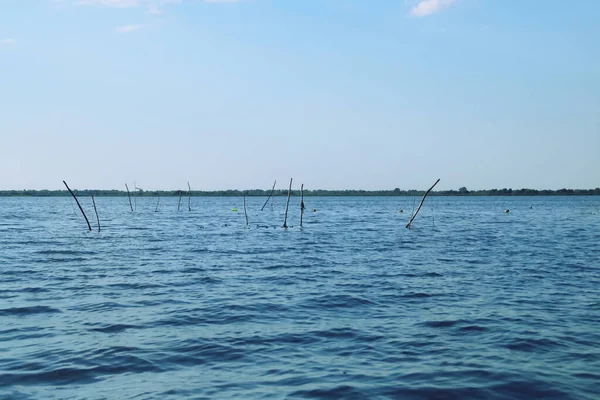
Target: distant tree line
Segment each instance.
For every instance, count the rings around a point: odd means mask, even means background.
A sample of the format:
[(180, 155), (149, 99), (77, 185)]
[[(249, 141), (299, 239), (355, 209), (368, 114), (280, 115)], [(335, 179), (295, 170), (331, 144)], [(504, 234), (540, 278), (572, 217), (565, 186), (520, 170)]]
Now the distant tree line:
[[(593, 195), (600, 195), (600, 188), (590, 189), (561, 189), (557, 190), (513, 189), (468, 190), (465, 186), (456, 190), (432, 191), (429, 196), (516, 196)], [(399, 188), (391, 190), (377, 190), (373, 191), (363, 190), (304, 190), (304, 196), (421, 196), (425, 192), (421, 190), (403, 190)], [(268, 196), (271, 190), (254, 189), (252, 190), (191, 191), (191, 196), (222, 197), (249, 196)], [(69, 196), (69, 192), (65, 190), (0, 190), (0, 196), (33, 196), (38, 197)], [(106, 196), (108, 197), (127, 196), (127, 192), (119, 190), (74, 190), (75, 194), (82, 195)], [(131, 193), (131, 196), (142, 196), (146, 197), (155, 196), (171, 196), (188, 195), (188, 191), (148, 191), (138, 190)], [(287, 196), (287, 190), (276, 190), (273, 196)], [(293, 194), (300, 194), (297, 189)]]

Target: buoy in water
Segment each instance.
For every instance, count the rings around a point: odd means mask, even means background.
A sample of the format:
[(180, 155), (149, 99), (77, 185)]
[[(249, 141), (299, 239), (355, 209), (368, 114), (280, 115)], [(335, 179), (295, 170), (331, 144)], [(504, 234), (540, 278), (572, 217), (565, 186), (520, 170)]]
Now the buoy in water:
[(316, 209), (312, 209), (312, 211), (314, 214), (317, 210)]
[(509, 213), (510, 211), (511, 210), (507, 209), (503, 211), (506, 213)]

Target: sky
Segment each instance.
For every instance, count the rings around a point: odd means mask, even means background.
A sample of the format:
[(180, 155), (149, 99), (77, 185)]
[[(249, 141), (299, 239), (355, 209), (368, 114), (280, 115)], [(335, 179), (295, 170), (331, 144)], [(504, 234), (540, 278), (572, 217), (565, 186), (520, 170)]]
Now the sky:
[(147, 190), (192, 188), (198, 190), (270, 188), (275, 178), (282, 189), (291, 178), (308, 189), (425, 189), (440, 177), (439, 190), (454, 189), (525, 188), (529, 189), (600, 188), (600, 1), (521, 0), (0, 0), (0, 189), (63, 189), (62, 179), (76, 189), (124, 189), (125, 182)]

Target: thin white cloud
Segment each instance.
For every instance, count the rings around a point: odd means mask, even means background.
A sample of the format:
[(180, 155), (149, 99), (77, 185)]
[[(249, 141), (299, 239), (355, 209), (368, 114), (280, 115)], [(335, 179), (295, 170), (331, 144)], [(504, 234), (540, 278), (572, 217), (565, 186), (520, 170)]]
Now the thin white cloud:
[(9, 46), (14, 45), (16, 44), (16, 40), (11, 38), (6, 38), (4, 39), (0, 39), (0, 45), (4, 45)]
[(430, 15), (438, 12), (445, 8), (446, 8), (457, 2), (457, 0), (419, 0), (417, 4), (410, 9), (410, 15), (418, 17), (422, 17)]
[(126, 25), (118, 27), (115, 28), (115, 32), (120, 33), (128, 33), (136, 31), (142, 28), (142, 25), (134, 24), (130, 24), (132, 25)]
[(148, 0), (150, 1), (146, 1), (147, 6), (146, 9), (146, 14), (155, 14), (155, 15), (164, 13), (163, 12), (162, 7), (168, 5), (175, 4), (179, 4), (183, 1), (181, 0)]
[(154, 4), (150, 4), (147, 8), (145, 12), (148, 14), (152, 14), (156, 15), (158, 14), (162, 14), (162, 10), (156, 5)]
[(85, 5), (102, 6), (116, 8), (125, 8), (136, 7), (140, 5), (141, 0), (77, 0), (73, 3), (76, 5)]
[(146, 14), (152, 14), (156, 15), (158, 14), (162, 14), (162, 10), (155, 4), (150, 4), (146, 9)]
[[(158, 14), (163, 11), (159, 7), (171, 4), (179, 4), (183, 2), (183, 0), (73, 0), (73, 4), (83, 6), (101, 6), (115, 8), (127, 8), (136, 7), (144, 5), (147, 6), (147, 13), (154, 14)], [(202, 0), (207, 3), (234, 3), (240, 0)], [(61, 4), (65, 2), (65, 0), (51, 0), (55, 3)]]
[[(93, 6), (122, 9), (131, 8), (144, 7), (146, 14), (158, 15), (163, 13), (163, 8), (170, 5), (181, 4), (184, 0), (49, 0), (57, 6), (63, 6), (66, 2), (78, 6)], [(235, 3), (241, 0), (201, 0), (206, 3)]]

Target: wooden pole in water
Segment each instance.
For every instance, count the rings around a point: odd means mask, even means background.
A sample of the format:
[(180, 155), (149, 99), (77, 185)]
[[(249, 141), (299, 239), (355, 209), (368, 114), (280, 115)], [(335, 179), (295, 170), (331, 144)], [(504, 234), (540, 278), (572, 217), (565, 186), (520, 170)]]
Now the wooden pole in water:
[(130, 192), (128, 188), (128, 186), (129, 185), (125, 184), (128, 196), (130, 207), (132, 212), (134, 211), (133, 208), (133, 206), (131, 200)]
[(94, 209), (97, 219), (98, 232), (100, 232), (101, 228), (98, 214), (94, 198), (93, 193), (91, 196), (93, 204)]
[(261, 210), (262, 211), (265, 207), (271, 198), (274, 192), (276, 184), (276, 179), (273, 185), (272, 189), (266, 201), (262, 207)]
[(245, 194), (243, 199), (244, 201), (244, 210), (246, 221), (246, 226), (248, 226), (249, 225), (247, 212), (246, 203), (246, 197)]
[(304, 185), (302, 183), (301, 188), (301, 195), (300, 212), (301, 210), (300, 219), (300, 227), (304, 226), (303, 225), (303, 215), (305, 208), (303, 200), (303, 187)]
[(421, 208), (426, 197), (429, 193), (437, 184), (440, 180), (441, 179), (437, 179), (437, 181), (425, 192), (415, 213), (411, 217), (409, 221), (406, 226), (409, 230), (414, 219), (417, 215)]
[(63, 182), (66, 187), (75, 200), (86, 221), (87, 224), (90, 231), (92, 230), (91, 226), (87, 217), (77, 198), (70, 188), (68, 186), (66, 182), (66, 181), (63, 180)]
[(291, 190), (293, 178), (291, 178), (290, 181), (290, 185), (288, 191), (288, 195), (287, 199), (286, 206), (284, 221), (282, 228), (288, 228), (287, 225), (287, 219), (289, 204), (290, 199), (291, 195)]
[(188, 211), (191, 211), (191, 188), (188, 180)]
[(180, 189), (179, 192), (179, 197), (177, 211), (181, 210), (180, 209), (180, 206), (182, 195), (183, 192)]

